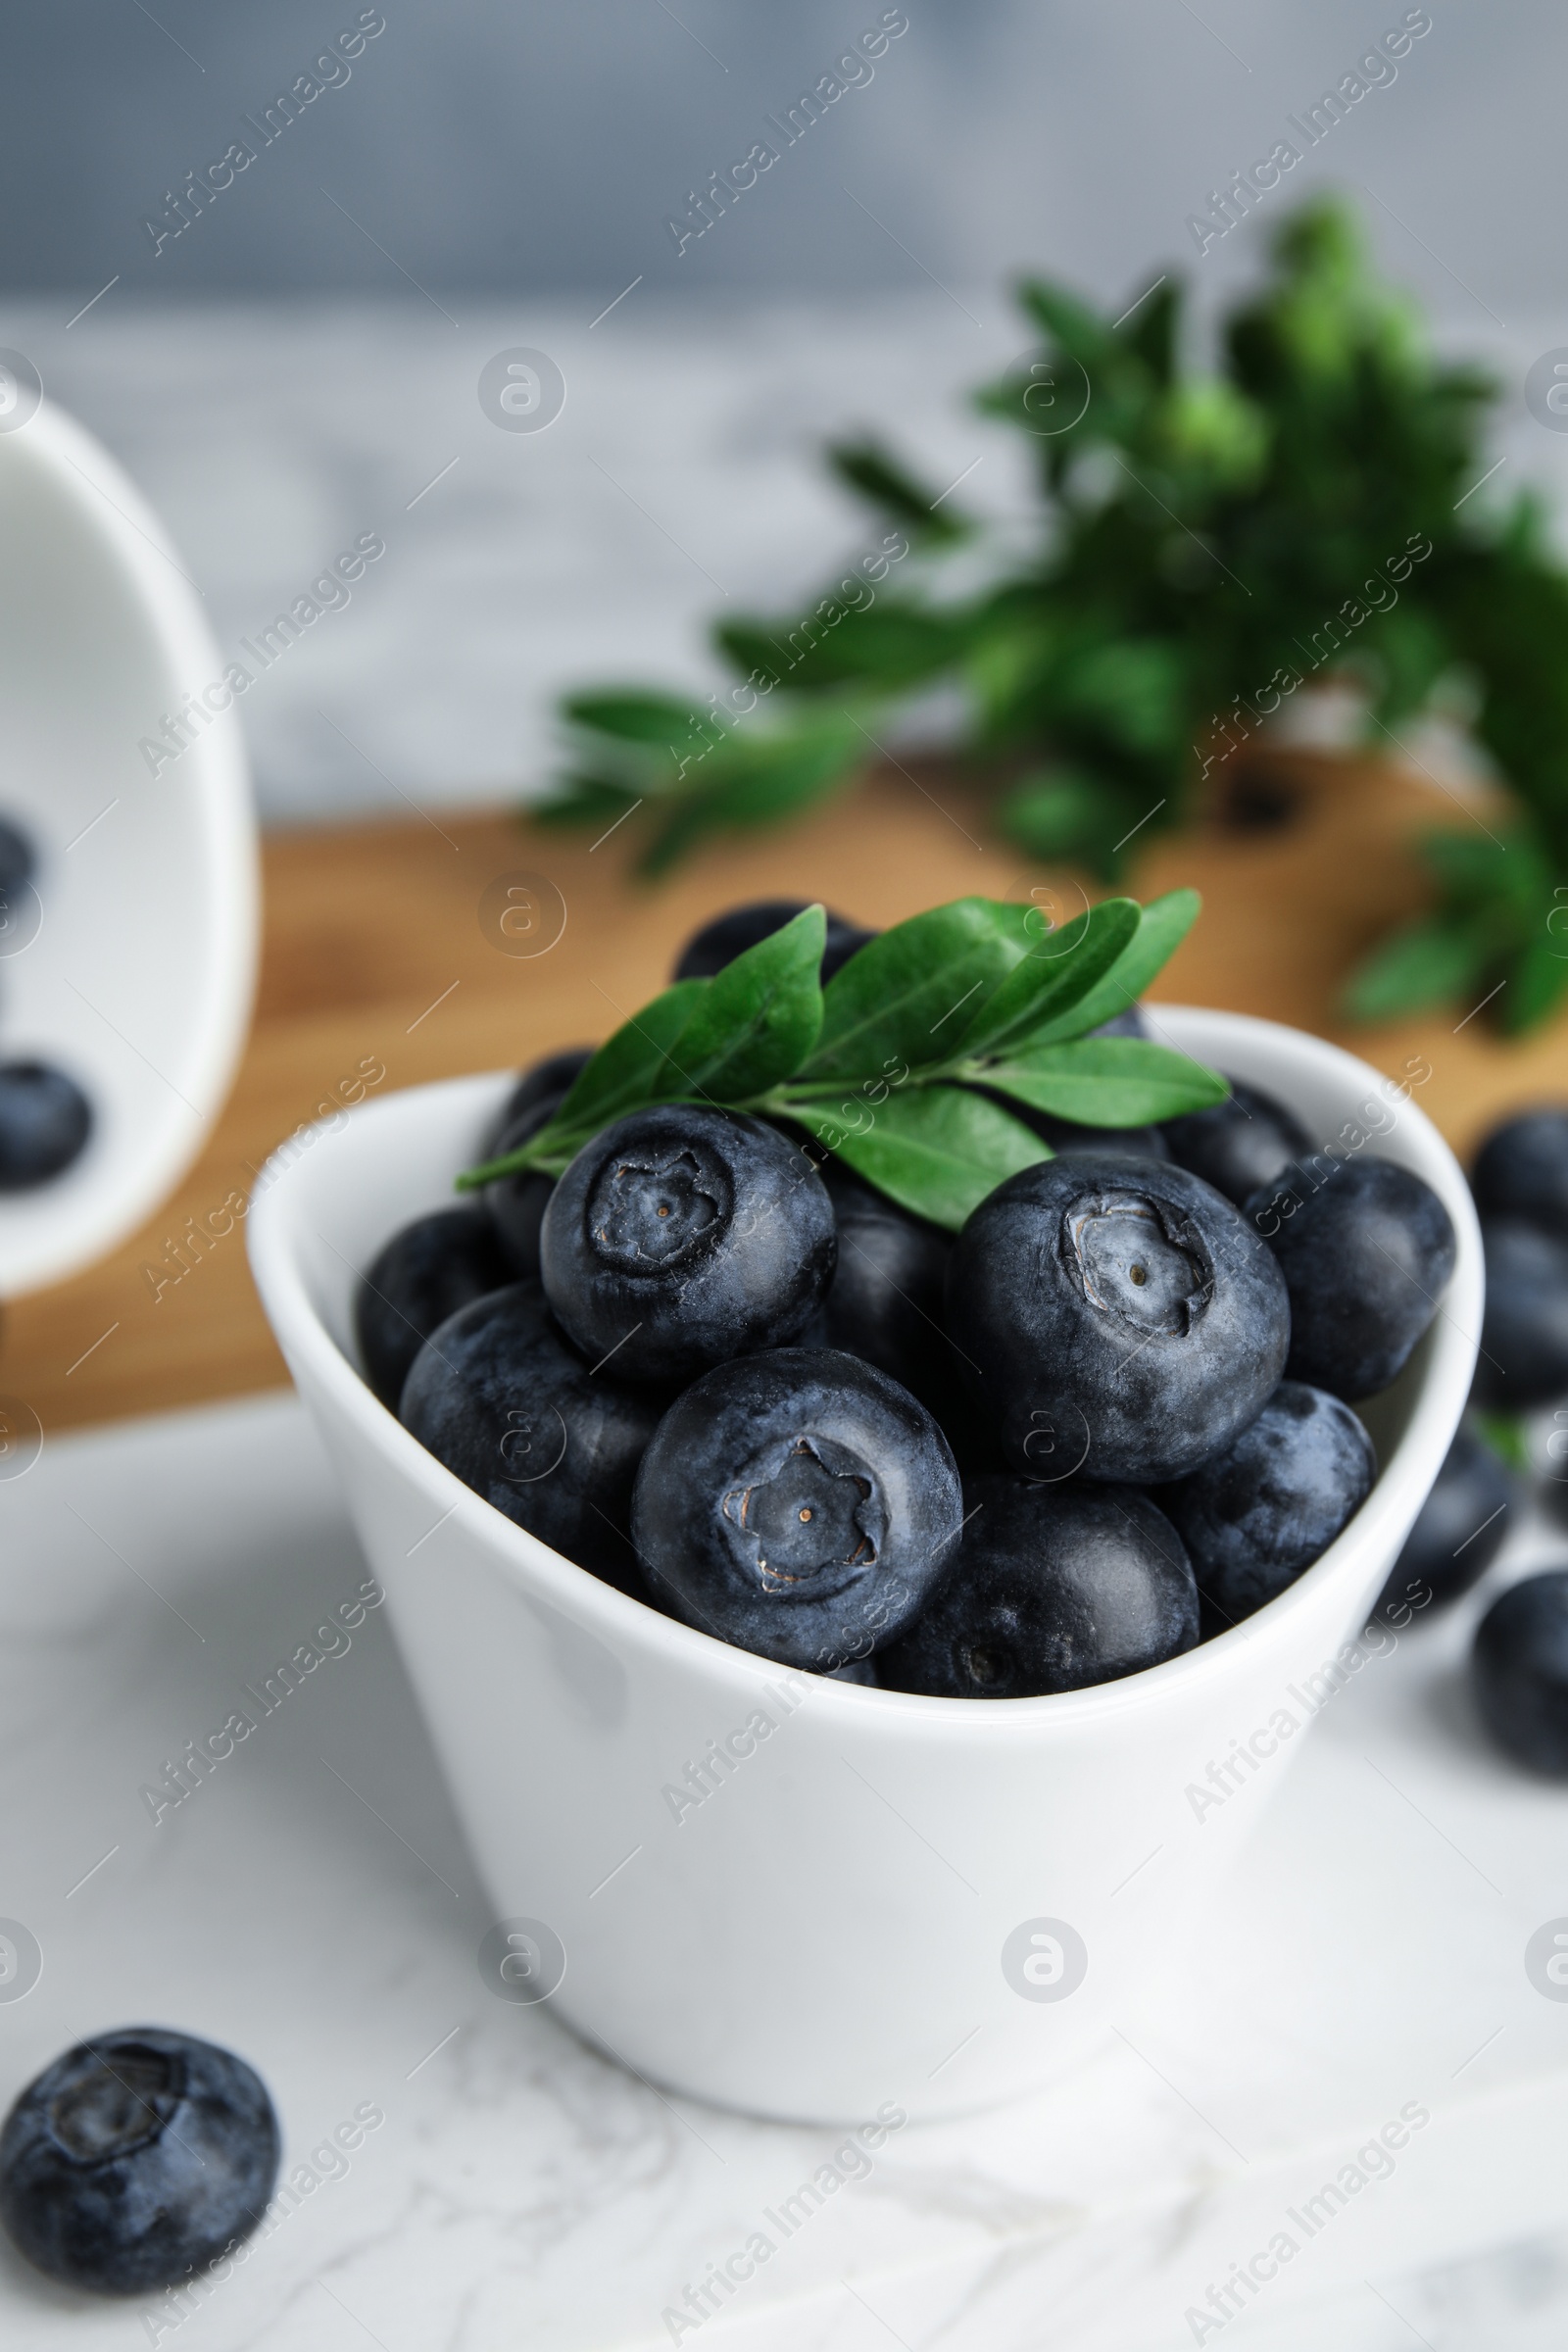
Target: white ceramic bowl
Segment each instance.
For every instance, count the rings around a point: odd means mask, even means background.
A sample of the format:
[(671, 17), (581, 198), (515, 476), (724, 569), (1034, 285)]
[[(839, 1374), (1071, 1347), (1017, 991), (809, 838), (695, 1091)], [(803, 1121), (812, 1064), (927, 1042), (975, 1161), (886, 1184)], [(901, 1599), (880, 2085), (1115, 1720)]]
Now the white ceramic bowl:
[[(276, 1336), (336, 1463), (499, 1920), (543, 1922), (565, 1949), (556, 2007), (577, 2029), (651, 2079), (740, 2109), (800, 2120), (859, 2119), (890, 2099), (927, 2115), (1004, 2100), (1072, 2063), (1109, 2029), (1130, 1975), (1202, 1968), (1201, 1933), (1184, 1925), (1257, 1821), (1302, 1734), (1319, 1672), (1358, 1633), (1449, 1445), (1470, 1385), (1483, 1294), (1479, 1237), (1462, 1174), (1434, 1127), (1367, 1065), (1303, 1034), (1240, 1016), (1159, 1007), (1160, 1031), (1194, 1054), (1289, 1100), (1323, 1142), (1371, 1102), (1394, 1123), (1376, 1149), (1422, 1175), (1444, 1199), (1458, 1234), (1457, 1268), (1441, 1314), (1399, 1382), (1371, 1412), (1384, 1468), (1368, 1501), (1330, 1550), (1280, 1598), (1237, 1629), (1141, 1676), (1069, 1694), (992, 1704), (941, 1700), (797, 1677), (674, 1622), (599, 1582), (504, 1519), (428, 1455), (376, 1401), (355, 1368), (352, 1273), (408, 1218), (444, 1202), (511, 1081), (500, 1075), (421, 1088), (366, 1104), (267, 1174), (248, 1223), (254, 1272)], [(707, 1754), (712, 1788), (700, 1801), (677, 1793)]]
[(190, 726), (194, 741), (153, 774), (141, 741), (157, 739), (183, 700), (221, 679), (223, 666), (199, 599), (151, 510), (102, 448), (47, 400), (17, 428), (0, 431), (0, 812), (20, 818), (40, 851), (34, 895), (0, 916), (0, 1059), (44, 1056), (74, 1073), (92, 1101), (95, 1127), (82, 1156), (54, 1183), (0, 1199), (0, 1298), (54, 1282), (108, 1250), (139, 1225), (186, 1172), (226, 1094), (246, 1034), (257, 956), (257, 863), (244, 751), (233, 710)]

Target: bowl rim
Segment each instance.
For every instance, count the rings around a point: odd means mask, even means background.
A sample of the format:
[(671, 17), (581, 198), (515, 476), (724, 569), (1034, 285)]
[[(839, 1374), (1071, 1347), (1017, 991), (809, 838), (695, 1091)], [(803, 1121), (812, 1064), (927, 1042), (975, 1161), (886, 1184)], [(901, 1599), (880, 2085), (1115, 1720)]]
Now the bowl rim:
[[(1321, 1557), (1258, 1612), (1187, 1651), (1127, 1677), (1076, 1690), (987, 1703), (845, 1684), (810, 1675), (812, 1703), (882, 1711), (948, 1737), (1002, 1738), (1059, 1731), (1133, 1709), (1183, 1704), (1204, 1680), (1222, 1685), (1258, 1641), (1286, 1647), (1294, 1620), (1316, 1608), (1330, 1584), (1351, 1585), (1364, 1569), (1365, 1552), (1396, 1526), (1401, 1543), (1450, 1445), (1468, 1396), (1477, 1351), (1482, 1296), (1481, 1241), (1467, 1184), (1447, 1142), (1409, 1097), (1399, 1121), (1455, 1224), (1455, 1269), (1424, 1347), (1428, 1352), (1406, 1426), (1365, 1501)], [(311, 1151), (263, 1168), (247, 1219), (249, 1255), (258, 1293), (292, 1370), (297, 1358), (375, 1451), (389, 1452), (431, 1501), (433, 1519), (471, 1526), (525, 1597), (563, 1610), (624, 1652), (628, 1646), (733, 1687), (806, 1675), (684, 1624), (602, 1581), (505, 1517), (429, 1453), (379, 1400), (334, 1337), (309, 1290), (295, 1244), (296, 1228), (330, 1155)], [(1223, 1055), (1226, 1041), (1310, 1051), (1323, 1068), (1361, 1091), (1394, 1083), (1372, 1065), (1312, 1033), (1250, 1015), (1161, 1003), (1152, 1010), (1187, 1051), (1182, 1031), (1202, 1026), (1205, 1054)], [(478, 1111), (516, 1082), (514, 1070), (428, 1082), (357, 1104), (332, 1134), (327, 1121), (301, 1132), (342, 1143), (416, 1114), (412, 1105), (441, 1100)], [(1457, 1301), (1475, 1337), (1448, 1311)]]

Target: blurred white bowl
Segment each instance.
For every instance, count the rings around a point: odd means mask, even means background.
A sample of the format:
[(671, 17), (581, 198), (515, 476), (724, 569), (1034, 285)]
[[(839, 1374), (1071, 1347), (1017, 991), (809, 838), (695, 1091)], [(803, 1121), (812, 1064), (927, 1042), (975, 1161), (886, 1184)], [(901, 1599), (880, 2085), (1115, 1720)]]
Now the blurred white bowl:
[[(514, 1078), (470, 1078), (401, 1092), (310, 1132), (268, 1165), (248, 1221), (253, 1272), (282, 1350), (334, 1459), (502, 1929), (522, 1935), (514, 1978), (565, 1956), (554, 2006), (584, 2034), (652, 2079), (719, 2103), (789, 2119), (855, 2121), (894, 2099), (915, 2114), (957, 2113), (1015, 2095), (1072, 2064), (1109, 2033), (1132, 1981), (1202, 1969), (1201, 1906), (1249, 1832), (1256, 1829), (1312, 1711), (1303, 1694), (1361, 1628), (1448, 1447), (1470, 1386), (1483, 1295), (1479, 1235), (1463, 1175), (1429, 1120), (1367, 1065), (1316, 1039), (1261, 1020), (1159, 1005), (1157, 1029), (1183, 1049), (1283, 1098), (1325, 1143), (1371, 1103), (1379, 1152), (1422, 1175), (1442, 1196), (1458, 1233), (1457, 1269), (1440, 1314), (1398, 1382), (1368, 1410), (1383, 1468), (1369, 1499), (1324, 1556), (1274, 1603), (1214, 1641), (1141, 1675), (1073, 1693), (1008, 1702), (957, 1702), (794, 1676), (628, 1599), (516, 1528), (442, 1467), (376, 1400), (358, 1373), (352, 1324), (357, 1272), (406, 1220), (446, 1202)], [(734, 1757), (759, 1710), (774, 1721), (698, 1804), (669, 1796), (717, 1741)], [(1226, 1798), (1207, 1776), (1238, 1742), (1249, 1749)], [(491, 1988), (503, 1940), (479, 1955)]]
[(0, 1061), (38, 1056), (68, 1069), (91, 1099), (95, 1125), (84, 1154), (55, 1182), (0, 1198), (0, 1298), (44, 1287), (107, 1252), (141, 1223), (189, 1169), (227, 1093), (246, 1034), (257, 959), (259, 879), (244, 751), (234, 710), (220, 714), (155, 775), (140, 748), (188, 698), (221, 679), (223, 664), (193, 587), (151, 511), (104, 449), (46, 399), (0, 440), (0, 813), (16, 816), (39, 853), (35, 888), (0, 921)]

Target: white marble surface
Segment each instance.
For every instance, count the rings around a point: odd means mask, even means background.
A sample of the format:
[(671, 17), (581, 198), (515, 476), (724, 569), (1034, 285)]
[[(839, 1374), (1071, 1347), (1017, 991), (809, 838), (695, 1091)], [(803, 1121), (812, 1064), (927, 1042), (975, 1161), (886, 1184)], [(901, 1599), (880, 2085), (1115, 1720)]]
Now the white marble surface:
[[(568, 686), (628, 679), (704, 689), (727, 678), (707, 645), (709, 625), (722, 612), (781, 611), (868, 544), (865, 513), (824, 477), (822, 441), (876, 424), (941, 488), (966, 476), (955, 498), (998, 518), (1023, 511), (1033, 451), (967, 407), (969, 389), (1017, 356), (1029, 340), (1000, 288), (768, 301), (730, 292), (683, 302), (643, 283), (594, 325), (603, 298), (430, 301), (335, 297), (156, 305), (117, 287), (70, 326), (80, 298), (0, 298), (0, 343), (30, 355), (47, 390), (108, 442), (163, 514), (207, 605), (225, 661), (366, 531), (386, 541), (344, 609), (324, 612), (241, 701), (264, 816), (273, 821), (538, 794), (556, 760), (555, 698)], [(1523, 371), (1563, 334), (1550, 316), (1493, 326), (1466, 302), (1442, 331), (1446, 345), (1490, 358), (1506, 389), (1495, 449), (1507, 460), (1482, 499), (1536, 479), (1568, 511), (1568, 436), (1544, 431), (1523, 410)], [(480, 412), (477, 378), (493, 354), (518, 345), (545, 349), (564, 372), (565, 408), (544, 432), (502, 432)]]
[[(333, 2352), (370, 2338), (389, 2352), (602, 2352), (676, 2341), (663, 2314), (843, 2144), (841, 2134), (760, 2125), (665, 2097), (574, 2041), (548, 2013), (492, 1999), (474, 1960), (489, 1920), (384, 1622), (376, 1613), (207, 1781), (156, 1826), (140, 1790), (355, 1590), (365, 1573), (315, 1441), (293, 1401), (278, 1397), (53, 1442), (26, 1476), (0, 1485), (0, 1914), (25, 1922), (43, 1949), (43, 1976), (24, 2000), (0, 2003), (0, 2099), (79, 2033), (134, 2021), (170, 2022), (235, 2045), (262, 2069), (281, 2109), (290, 2173), (364, 2102), (385, 2112), (341, 2178), (325, 2177), (201, 2308), (87, 2306), (0, 2253), (0, 2340), (24, 2352), (175, 2342), (196, 2352)], [(1267, 2352), (1376, 2352), (1422, 2337), (1437, 2352), (1537, 2352), (1568, 2326), (1563, 2140), (1568, 2128), (1568, 2005), (1541, 1997), (1522, 1967), (1529, 1934), (1568, 1908), (1568, 1793), (1525, 1782), (1480, 1745), (1456, 1671), (1476, 1603), (1412, 1632), (1329, 1704), (1264, 1819), (1258, 1781), (1226, 1801), (1259, 1805), (1260, 1829), (1225, 1912), (1150, 1955), (1146, 1988), (1110, 2050), (1054, 2094), (985, 2118), (896, 2132), (720, 2313), (683, 2331), (751, 2352), (858, 2352), (896, 2338), (915, 2352), (1016, 2352), (1044, 2343), (1091, 2352), (1163, 2352), (1197, 2340), (1188, 2313), (1407, 2101), (1431, 2111), (1386, 2178), (1371, 2181), (1220, 2334)], [(1539, 1526), (1516, 1539), (1511, 1566), (1563, 1546)]]

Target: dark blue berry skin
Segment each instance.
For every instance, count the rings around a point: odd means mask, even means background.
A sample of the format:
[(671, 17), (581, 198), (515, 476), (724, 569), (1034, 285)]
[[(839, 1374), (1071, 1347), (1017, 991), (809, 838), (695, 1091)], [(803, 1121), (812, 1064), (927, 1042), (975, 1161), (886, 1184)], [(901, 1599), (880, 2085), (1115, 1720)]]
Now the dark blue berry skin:
[(412, 1434), (450, 1470), (506, 1516), (576, 1564), (626, 1592), (639, 1591), (627, 1530), (632, 1487), (640, 1459), (668, 1399), (664, 1393), (617, 1382), (609, 1369), (593, 1374), (555, 1325), (538, 1284), (526, 1283), (490, 1293), (443, 1323), (420, 1351), (403, 1389), (400, 1417)]
[(942, 1432), (918, 1401), (873, 1366), (838, 1350), (796, 1348), (756, 1355), (718, 1367), (692, 1385), (668, 1410), (644, 1457), (633, 1499), (632, 1530), (643, 1574), (672, 1614), (718, 1639), (781, 1663), (824, 1672), (861, 1659), (903, 1628), (922, 1606), (957, 1538), (962, 1515), (958, 1475)]
[(1494, 1449), (1462, 1424), (1373, 1611), (1373, 1618), (1397, 1623), (1410, 1612), (1449, 1602), (1471, 1589), (1494, 1559), (1509, 1532), (1518, 1484)]
[(1199, 1638), (1199, 1598), (1193, 1573), (1176, 1531), (1148, 1497), (1134, 1489), (1068, 1483), (1047, 1486), (1008, 1473), (965, 1482), (966, 1524), (960, 1545), (927, 1607), (906, 1634), (876, 1656), (882, 1687), (957, 1698), (1022, 1698), (1074, 1690), (1123, 1678), (1193, 1647)]
[[(555, 1179), (546, 1173), (526, 1171), (494, 1179), (483, 1187), (480, 1195), (513, 1280), (537, 1278), (540, 1271), (540, 1232), (545, 1211), (554, 1189)], [(564, 1092), (536, 1094), (532, 1102), (514, 1117), (497, 1138), (487, 1156), (496, 1158), (522, 1146), (551, 1122), (564, 1098)]]
[[(715, 917), (689, 940), (676, 962), (672, 976), (676, 980), (712, 977), (745, 951), (779, 930), (804, 910), (809, 902), (768, 901), (743, 905)], [(861, 946), (877, 935), (827, 909), (825, 943), (821, 965), (821, 981), (824, 986)]]
[(92, 1109), (80, 1088), (66, 1072), (34, 1060), (0, 1064), (0, 1193), (26, 1190), (55, 1178), (75, 1160), (87, 1142), (92, 1126)]
[(1433, 1319), (1453, 1272), (1457, 1245), (1451, 1221), (1440, 1199), (1422, 1179), (1387, 1160), (1317, 1153), (1292, 1163), (1277, 1183), (1251, 1196), (1245, 1212), (1280, 1263), (1289, 1293), (1293, 1335), (1286, 1375), (1352, 1402), (1378, 1394), (1396, 1379)]
[(1291, 1334), (1285, 1284), (1273, 1255), (1234, 1205), (1200, 1179), (1173, 1165), (1107, 1157), (1055, 1157), (1009, 1178), (978, 1205), (959, 1234), (948, 1275), (948, 1327), (980, 1416), (994, 1425), (1010, 1467), (1037, 1472), (1042, 1430), (1055, 1449), (1081, 1432), (1081, 1476), (1110, 1483), (1158, 1484), (1183, 1476), (1227, 1445), (1254, 1418), (1280, 1380)]
[(32, 841), (13, 819), (0, 817), (0, 912), (4, 911), (12, 901), (32, 879), (36, 869), (36, 857)]
[(1183, 1540), (1204, 1598), (1226, 1625), (1244, 1619), (1281, 1592), (1323, 1553), (1365, 1499), (1376, 1477), (1376, 1456), (1369, 1435), (1348, 1406), (1323, 1391), (1288, 1381), (1281, 1384), (1255, 1420), (1225, 1449), (1182, 1481), (1161, 1490), (1157, 1499)]
[(1568, 1569), (1536, 1574), (1504, 1590), (1484, 1616), (1476, 1634), (1471, 1663), (1472, 1690), (1484, 1724), (1498, 1746), (1513, 1759), (1553, 1779), (1568, 1779)]
[(953, 1238), (941, 1229), (911, 1215), (830, 1159), (821, 1174), (834, 1207), (838, 1236), (837, 1266), (823, 1305), (803, 1339), (803, 1344), (832, 1348), (865, 1358), (912, 1393), (941, 1420), (955, 1386), (955, 1362), (944, 1327), (944, 1291)]
[(437, 1211), (409, 1223), (389, 1240), (361, 1279), (355, 1305), (356, 1332), (367, 1381), (380, 1401), (395, 1413), (407, 1375), (423, 1343), (443, 1321), (466, 1304), (514, 1280), (485, 1208), (475, 1204)]
[(478, 1158), (488, 1159), (499, 1155), (500, 1140), (509, 1127), (547, 1096), (559, 1104), (592, 1055), (595, 1049), (588, 1047), (559, 1051), (522, 1072), (498, 1114), (493, 1118)]
[(541, 1230), (541, 1277), (557, 1318), (592, 1364), (613, 1353), (616, 1378), (666, 1383), (686, 1380), (732, 1356), (781, 1346), (801, 1335), (826, 1296), (837, 1258), (837, 1232), (832, 1202), (811, 1161), (761, 1121), (715, 1107), (676, 1103), (635, 1112), (598, 1135), (573, 1160), (551, 1195)]
[(1261, 1188), (1274, 1185), (1292, 1161), (1312, 1152), (1311, 1137), (1292, 1112), (1264, 1093), (1233, 1080), (1230, 1098), (1219, 1104), (1165, 1122), (1161, 1130), (1174, 1160), (1210, 1184), (1240, 1206)]
[(1132, 1004), (1086, 1034), (1095, 1037), (1119, 1037), (1148, 1038), (1151, 1033), (1139, 1004)]
[(137, 2027), (104, 2034), (65, 2052), (19, 2096), (0, 2134), (0, 2217), (16, 2245), (38, 2269), (66, 2284), (109, 2295), (136, 2295), (174, 2284), (251, 2234), (273, 2191), (279, 2159), (278, 2125), (265, 2085), (247, 2063), (220, 2047), (164, 2029)]
[(995, 1093), (992, 1098), (1045, 1141), (1058, 1156), (1103, 1156), (1107, 1154), (1164, 1161), (1171, 1159), (1171, 1151), (1160, 1128), (1151, 1126), (1115, 1129), (1082, 1124), (1037, 1109)]
[(1568, 1244), (1568, 1108), (1541, 1107), (1518, 1115), (1492, 1130), (1481, 1147), (1473, 1170), (1472, 1189), (1481, 1216), (1523, 1220)]
[(1520, 1413), (1568, 1394), (1568, 1245), (1535, 1226), (1516, 1220), (1491, 1217), (1481, 1225), (1486, 1270), (1485, 1310), (1473, 1396), (1483, 1407)]

